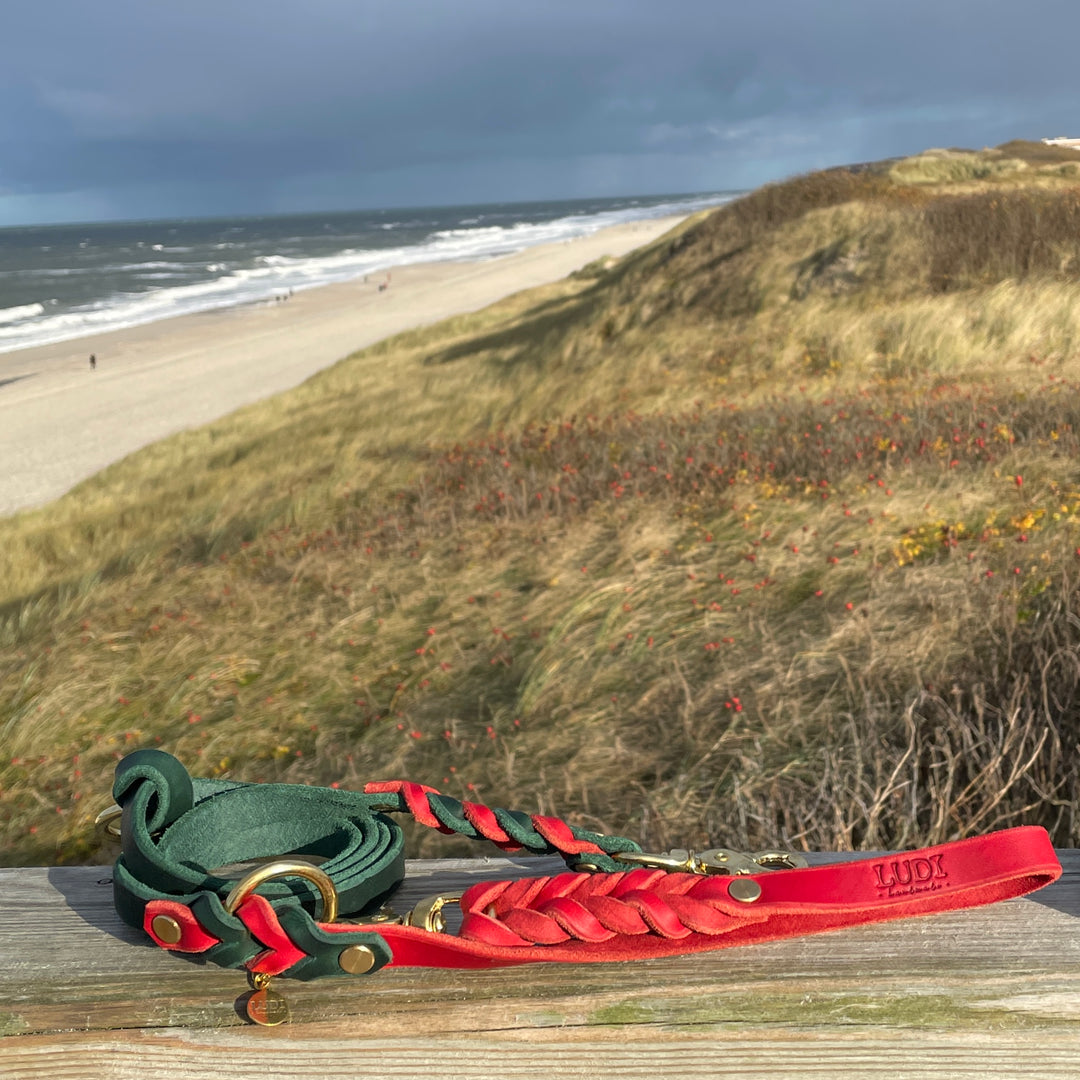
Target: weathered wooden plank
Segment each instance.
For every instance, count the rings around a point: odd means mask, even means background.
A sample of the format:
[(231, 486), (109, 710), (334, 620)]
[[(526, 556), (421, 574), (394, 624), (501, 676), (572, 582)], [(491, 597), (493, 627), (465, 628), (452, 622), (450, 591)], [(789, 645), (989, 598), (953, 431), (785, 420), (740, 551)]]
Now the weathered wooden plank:
[(1077, 1080), (1077, 1038), (1037, 1033), (990, 1037), (947, 1033), (854, 1029), (828, 1032), (785, 1027), (751, 1034), (721, 1028), (710, 1031), (651, 1031), (647, 1036), (611, 1031), (605, 1040), (546, 1032), (542, 1038), (475, 1036), (436, 1039), (362, 1038), (336, 1031), (303, 1032), (295, 1028), (266, 1030), (137, 1032), (122, 1041), (118, 1035), (18, 1039), (12, 1055), (0, 1058), (0, 1076), (29, 1080), (144, 1080), (148, 1077), (166, 1077), (170, 1080), (265, 1080), (276, 1077), (381, 1080), (506, 1080), (517, 1077), (588, 1080), (613, 1075), (625, 1080), (655, 1080), (666, 1077), (790, 1080), (841, 1080), (845, 1077), (919, 1080), (936, 1077), (952, 1080)]
[[(328, 1069), (366, 1076), (588, 1075), (598, 1071), (643, 1076), (660, 1068), (693, 1074), (789, 1075), (777, 1069), (788, 1054), (799, 1054), (790, 1075), (919, 1075), (1078, 1076), (1080, 1068), (1080, 851), (1064, 851), (1062, 881), (1030, 897), (977, 909), (744, 948), (630, 964), (542, 965), (480, 972), (389, 970), (367, 979), (276, 984), (291, 1002), (293, 1023), (273, 1031), (245, 1027), (233, 1004), (247, 988), (240, 975), (164, 953), (118, 922), (112, 908), (109, 868), (0, 869), (0, 1033), (0, 1077), (142, 1076), (167, 1059), (169, 1076), (239, 1076)], [(563, 866), (558, 860), (484, 859), (411, 863), (399, 905), (403, 910), (426, 894), (458, 889), (479, 878), (551, 872)]]

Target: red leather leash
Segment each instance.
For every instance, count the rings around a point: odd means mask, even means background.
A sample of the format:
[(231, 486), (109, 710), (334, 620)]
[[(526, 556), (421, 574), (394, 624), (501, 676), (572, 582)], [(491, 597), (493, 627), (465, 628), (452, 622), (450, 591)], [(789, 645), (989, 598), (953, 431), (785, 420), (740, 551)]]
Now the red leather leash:
[(612, 874), (567, 873), (552, 877), (478, 883), (461, 898), (463, 922), (458, 935), (436, 934), (415, 927), (387, 925), (380, 930), (393, 952), (392, 966), (489, 967), (543, 961), (609, 961), (648, 958), (722, 948), (982, 905), (1017, 897), (1054, 882), (1062, 869), (1044, 828), (1020, 827), (924, 849), (795, 870), (770, 870), (754, 875), (703, 876), (645, 868)]

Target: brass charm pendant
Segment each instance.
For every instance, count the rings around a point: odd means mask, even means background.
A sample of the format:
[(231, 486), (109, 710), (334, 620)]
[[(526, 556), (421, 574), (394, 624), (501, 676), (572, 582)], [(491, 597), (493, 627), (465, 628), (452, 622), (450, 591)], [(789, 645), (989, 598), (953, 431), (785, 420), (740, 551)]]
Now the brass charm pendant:
[(273, 990), (262, 989), (254, 992), (247, 1001), (246, 1012), (250, 1020), (261, 1026), (276, 1026), (285, 1022), (289, 1019), (289, 1011), (286, 999)]
[(250, 1021), (261, 1026), (277, 1026), (289, 1020), (289, 1010), (287, 1000), (275, 991), (269, 989), (270, 977), (266, 975), (254, 974), (249, 977), (254, 990), (245, 1003), (245, 1011)]

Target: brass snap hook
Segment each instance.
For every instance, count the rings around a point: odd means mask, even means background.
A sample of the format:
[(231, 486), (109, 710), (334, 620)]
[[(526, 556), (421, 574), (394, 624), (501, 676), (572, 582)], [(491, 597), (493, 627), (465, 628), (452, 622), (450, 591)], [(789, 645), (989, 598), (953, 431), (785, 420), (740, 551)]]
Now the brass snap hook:
[(121, 839), (120, 821), (123, 812), (121, 807), (116, 804), (112, 804), (97, 815), (94, 822), (94, 828), (109, 839)]
[(682, 872), (703, 875), (750, 875), (770, 870), (807, 868), (808, 862), (804, 856), (792, 852), (768, 850), (751, 853), (744, 853), (722, 848), (714, 848), (699, 854), (685, 849), (676, 849), (658, 854), (639, 852), (621, 852), (613, 854), (615, 859), (623, 862), (675, 872)]
[(419, 902), (403, 919), (403, 924), (407, 926), (420, 927), (431, 933), (446, 933), (446, 924), (443, 909), (447, 904), (460, 903), (461, 895), (437, 895), (429, 897)]
[[(123, 814), (122, 808), (118, 804), (113, 804), (98, 813), (94, 821), (94, 827), (98, 834), (110, 841), (118, 841), (122, 839), (121, 821)], [(161, 830), (150, 834), (155, 839), (161, 835)]]

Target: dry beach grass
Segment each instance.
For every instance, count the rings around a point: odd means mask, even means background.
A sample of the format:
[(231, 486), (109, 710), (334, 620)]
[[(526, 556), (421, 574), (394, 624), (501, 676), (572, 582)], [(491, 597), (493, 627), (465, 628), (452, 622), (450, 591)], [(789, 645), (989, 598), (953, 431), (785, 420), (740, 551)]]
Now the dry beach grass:
[(951, 838), (1023, 821), (1046, 824), (1059, 844), (1078, 844), (1076, 756), (1080, 675), (1080, 272), (1073, 238), (1079, 196), (1067, 172), (1014, 144), (1007, 155), (1025, 166), (931, 170), (921, 161), (799, 177), (687, 222), (645, 249), (487, 308), (380, 342), (282, 395), (158, 443), (112, 466), (49, 507), (0, 522), (1, 828), (8, 862), (87, 860), (96, 855), (89, 823), (106, 796), (114, 759), (138, 745), (162, 745), (205, 774), (350, 785), (400, 774), (467, 798), (561, 814), (600, 830), (627, 831), (650, 846), (712, 842), (821, 848), (892, 847)]

